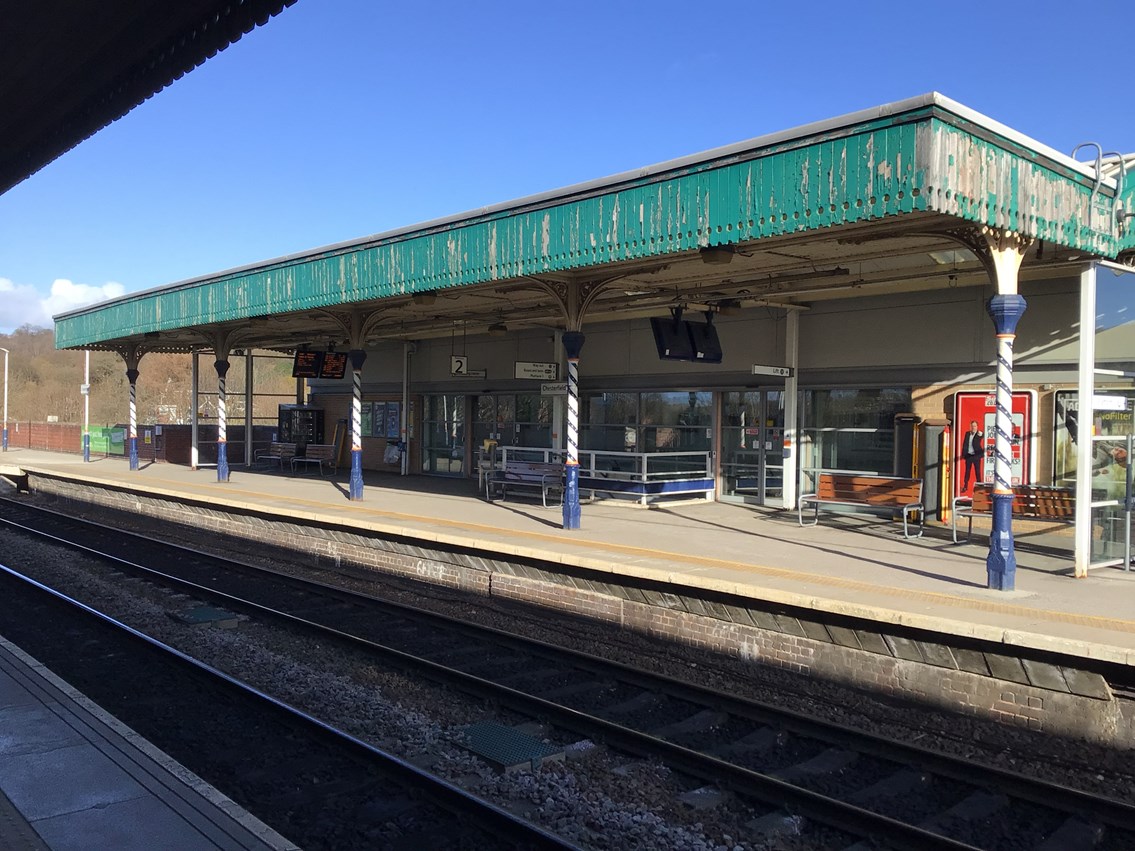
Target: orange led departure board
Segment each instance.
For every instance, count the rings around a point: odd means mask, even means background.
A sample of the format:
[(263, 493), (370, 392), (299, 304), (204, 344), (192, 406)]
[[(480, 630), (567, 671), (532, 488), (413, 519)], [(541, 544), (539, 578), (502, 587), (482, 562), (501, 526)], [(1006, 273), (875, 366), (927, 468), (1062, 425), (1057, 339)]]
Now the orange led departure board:
[(345, 375), (347, 360), (347, 353), (337, 352), (327, 352), (324, 355), (321, 371), (319, 377), (325, 379), (342, 379)]
[(325, 352), (315, 351), (297, 351), (294, 358), (292, 376), (294, 378), (318, 378), (322, 370)]

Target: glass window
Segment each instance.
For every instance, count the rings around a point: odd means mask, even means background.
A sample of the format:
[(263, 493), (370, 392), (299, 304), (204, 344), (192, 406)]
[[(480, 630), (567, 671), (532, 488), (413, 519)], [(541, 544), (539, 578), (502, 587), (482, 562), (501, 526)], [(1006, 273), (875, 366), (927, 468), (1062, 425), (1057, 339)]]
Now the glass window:
[(642, 393), (642, 452), (705, 452), (711, 448), (713, 429), (713, 394), (708, 392)]
[(639, 397), (637, 393), (602, 393), (583, 397), (582, 403), (580, 445), (582, 449), (616, 452), (641, 452), (637, 430)]
[(813, 390), (804, 392), (801, 464), (805, 474), (805, 487), (811, 484), (808, 474), (818, 469), (855, 471), (870, 474), (891, 475), (894, 463), (894, 418), (896, 414), (911, 411), (911, 391), (905, 388), (840, 389)]
[(531, 394), (524, 394), (515, 396), (516, 437), (518, 445), (545, 448), (551, 447), (551, 436), (554, 417), (554, 397)]
[(463, 473), (465, 452), (464, 448), (465, 434), (465, 396), (457, 394), (444, 394), (425, 397), (425, 414), (422, 432), (422, 471), (428, 473), (459, 475)]

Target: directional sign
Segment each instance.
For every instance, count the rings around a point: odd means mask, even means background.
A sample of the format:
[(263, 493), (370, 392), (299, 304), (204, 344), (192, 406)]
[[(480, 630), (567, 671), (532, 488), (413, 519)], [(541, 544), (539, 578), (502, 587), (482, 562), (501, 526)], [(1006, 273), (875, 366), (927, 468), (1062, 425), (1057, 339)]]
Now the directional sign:
[(757, 375), (767, 375), (783, 377), (789, 377), (793, 374), (791, 368), (779, 366), (759, 365), (752, 365), (752, 374)]
[(533, 379), (545, 381), (555, 381), (558, 377), (558, 364), (554, 362), (519, 362), (515, 363), (515, 379)]

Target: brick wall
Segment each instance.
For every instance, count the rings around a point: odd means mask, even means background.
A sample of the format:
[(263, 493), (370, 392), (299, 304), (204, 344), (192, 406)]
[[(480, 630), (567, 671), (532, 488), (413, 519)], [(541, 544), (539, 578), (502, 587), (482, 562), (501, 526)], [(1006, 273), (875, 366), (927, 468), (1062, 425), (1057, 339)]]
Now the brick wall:
[(309, 553), (319, 565), (355, 567), (464, 591), (479, 596), (492, 596), (588, 618), (662, 640), (828, 680), (839, 685), (1028, 728), (1126, 747), (1135, 746), (1135, 719), (1126, 703), (1116, 699), (1102, 674), (1076, 666), (1076, 661), (1025, 657), (1025, 649), (996, 645), (975, 648), (950, 645), (950, 636), (901, 635), (894, 626), (859, 621), (825, 622), (822, 612), (777, 609), (758, 600), (701, 596), (694, 590), (674, 585), (620, 584), (617, 578), (551, 564), (509, 561), (473, 551), (433, 549), (428, 544), (369, 535), (345, 526), (335, 528), (301, 524), (268, 515), (231, 515), (212, 506), (181, 503), (44, 476), (33, 477), (32, 491), (81, 508), (101, 507), (110, 526), (118, 514), (151, 516), (192, 530), (256, 541), (262, 554), (294, 559), (294, 552)]

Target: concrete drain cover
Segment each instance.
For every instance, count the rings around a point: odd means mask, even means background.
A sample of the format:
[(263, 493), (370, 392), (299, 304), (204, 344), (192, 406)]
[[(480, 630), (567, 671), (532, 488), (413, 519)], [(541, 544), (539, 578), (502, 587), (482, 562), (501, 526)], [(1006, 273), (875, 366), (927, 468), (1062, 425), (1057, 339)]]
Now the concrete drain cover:
[(545, 760), (561, 761), (565, 758), (563, 749), (542, 742), (534, 737), (494, 722), (482, 722), (464, 728), (467, 749), (483, 758), (499, 770), (506, 772), (538, 768)]
[(233, 613), (214, 607), (206, 605), (198, 605), (173, 613), (172, 617), (182, 623), (194, 626), (213, 626), (227, 629), (236, 628), (238, 624), (238, 617)]

